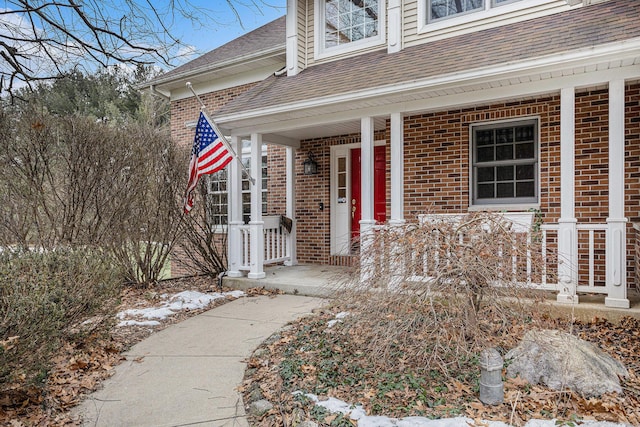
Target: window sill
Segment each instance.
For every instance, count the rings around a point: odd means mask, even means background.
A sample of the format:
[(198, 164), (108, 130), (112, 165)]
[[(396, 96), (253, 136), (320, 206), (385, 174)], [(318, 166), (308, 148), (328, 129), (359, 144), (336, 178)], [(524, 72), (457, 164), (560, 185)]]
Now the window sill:
[(476, 205), (472, 205), (468, 207), (468, 212), (489, 211), (493, 212), (512, 211), (519, 211), (519, 212), (531, 210), (535, 210), (540, 209), (540, 203), (524, 203), (522, 204), (498, 204)]
[(427, 10), (428, 5), (426, 0), (418, 1), (418, 17), (424, 17), (422, 23), (418, 22), (417, 34), (427, 34), (431, 36), (438, 36), (445, 35), (462, 30), (471, 29), (474, 31), (484, 29), (484, 27), (500, 25), (513, 22), (513, 19), (529, 18), (532, 12), (537, 12), (544, 13), (549, 10), (558, 8), (563, 6), (568, 7), (566, 0), (524, 0), (493, 7), (489, 9), (481, 11), (466, 13), (459, 16), (438, 19), (436, 22), (426, 22)]
[(330, 58), (333, 58), (345, 55), (344, 56), (363, 50), (386, 46), (386, 42), (383, 37), (378, 36), (369, 40), (364, 40), (350, 43), (340, 46), (333, 47), (325, 49), (318, 46), (315, 50), (314, 60), (318, 61)]

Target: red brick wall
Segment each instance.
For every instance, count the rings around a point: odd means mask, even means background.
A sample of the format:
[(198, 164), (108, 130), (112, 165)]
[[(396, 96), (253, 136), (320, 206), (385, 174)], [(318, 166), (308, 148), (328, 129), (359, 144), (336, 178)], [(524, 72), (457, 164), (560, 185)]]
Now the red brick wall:
[[(200, 105), (194, 97), (191, 97), (171, 102), (171, 137), (181, 145), (191, 146), (193, 142), (193, 138), (195, 130), (193, 127), (186, 127), (186, 123), (197, 121), (200, 110)], [(208, 112), (213, 115), (218, 110), (227, 103), (248, 90), (257, 83), (251, 83), (199, 95), (203, 102), (207, 107)]]
[(631, 270), (635, 273), (631, 282), (629, 282), (630, 285), (634, 285), (635, 288), (638, 289), (640, 282), (640, 224), (634, 223), (632, 227), (632, 231), (631, 233), (633, 242), (634, 250), (634, 258), (632, 261)]
[(545, 216), (545, 221), (556, 221), (560, 213), (560, 192), (559, 97), (555, 96), (531, 101), (510, 102), (486, 106), (406, 117), (405, 122), (405, 216), (407, 220), (415, 219), (418, 214), (429, 212), (437, 213), (456, 212), (464, 212), (469, 208), (470, 124), (521, 118), (540, 117), (540, 187), (545, 190), (541, 193), (540, 207)]
[[(469, 205), (469, 124), (519, 118), (538, 117), (540, 121), (540, 209), (545, 223), (556, 223), (560, 215), (560, 99), (558, 94), (531, 100), (499, 103), (488, 105), (405, 117), (405, 219), (414, 220), (419, 213), (465, 212)], [(608, 212), (608, 89), (576, 92), (576, 216), (580, 223), (605, 223)], [(329, 261), (330, 231), (329, 174), (330, 146), (359, 142), (359, 134), (303, 141), (296, 160), (297, 174), (298, 257), (301, 262), (324, 263)], [(639, 99), (640, 85), (626, 86), (626, 215), (633, 220), (640, 220), (640, 108)], [(308, 151), (313, 152), (320, 165), (320, 175), (308, 177), (301, 174), (301, 165)], [(629, 225), (628, 241), (629, 255), (629, 280), (634, 281), (635, 262), (634, 257), (635, 234)], [(604, 259), (604, 235), (596, 234), (596, 256)], [(596, 282), (604, 282), (604, 267), (597, 272)], [(388, 131), (377, 133), (376, 139), (388, 139)], [(325, 211), (319, 211), (319, 203), (324, 203)], [(586, 280), (585, 272), (580, 271), (582, 281)], [(585, 249), (581, 249), (580, 256), (586, 257)]]
[(272, 145), (268, 145), (267, 154), (268, 161), (267, 198), (267, 215), (284, 215), (286, 212), (286, 148), (282, 146)]
[[(330, 257), (330, 146), (360, 143), (360, 134), (338, 136), (330, 138), (307, 140), (301, 142), (301, 146), (297, 153), (295, 162), (296, 168), (296, 200), (297, 240), (298, 260), (302, 263), (316, 263), (325, 264), (329, 263)], [(303, 174), (302, 164), (310, 151), (319, 165), (319, 174), (307, 176)], [(387, 132), (375, 132), (374, 138), (377, 140), (388, 139)], [(319, 209), (321, 202), (324, 206), (323, 210)], [(389, 182), (389, 176), (387, 172), (387, 182)], [(389, 156), (387, 151), (387, 160)]]
[(629, 283), (634, 283), (636, 288), (640, 287), (640, 231), (633, 230), (633, 223), (640, 223), (640, 84), (635, 84), (626, 87), (625, 110), (625, 200), (626, 214), (630, 222), (627, 228), (628, 243), (627, 247), (636, 247), (635, 258), (629, 257), (627, 266), (630, 274), (635, 273), (635, 275)]
[[(556, 223), (560, 215), (560, 103), (559, 94), (531, 100), (509, 102), (405, 117), (405, 219), (414, 220), (418, 214), (428, 212), (465, 212), (469, 205), (469, 124), (518, 118), (539, 117), (540, 121), (540, 207), (545, 223)], [(296, 160), (296, 216), (298, 228), (298, 259), (303, 263), (328, 263), (330, 259), (330, 146), (360, 142), (360, 134), (302, 141)], [(608, 212), (608, 89), (576, 92), (576, 216), (579, 222), (605, 223)], [(625, 183), (626, 215), (633, 221), (640, 222), (640, 84), (626, 86), (626, 158)], [(286, 206), (285, 169), (286, 153), (284, 147), (268, 146), (268, 214), (283, 214)], [(185, 127), (185, 123), (196, 119), (199, 108), (193, 98), (172, 102), (172, 135), (179, 142), (190, 146), (194, 131)], [(249, 84), (226, 90), (203, 95), (203, 99), (212, 112), (253, 85)], [(634, 254), (636, 235), (630, 224), (628, 229), (629, 267), (629, 281), (634, 282), (637, 263)], [(319, 164), (319, 175), (303, 176), (302, 163), (311, 151)], [(597, 257), (604, 258), (604, 237), (596, 235)], [(376, 139), (388, 140), (389, 126), (387, 122), (387, 130), (376, 133)], [(604, 269), (599, 269), (597, 280), (604, 281)], [(582, 271), (580, 280), (586, 280)], [(387, 200), (390, 189), (387, 183)]]

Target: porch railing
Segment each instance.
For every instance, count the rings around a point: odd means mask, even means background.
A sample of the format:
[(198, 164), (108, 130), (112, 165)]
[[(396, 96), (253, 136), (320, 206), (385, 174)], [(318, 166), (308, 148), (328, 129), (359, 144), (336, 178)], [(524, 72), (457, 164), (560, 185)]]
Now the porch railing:
[[(263, 225), (264, 255), (263, 265), (267, 265), (274, 264), (291, 260), (291, 255), (287, 230), (280, 226), (280, 215), (274, 216), (267, 216), (263, 217)], [(251, 231), (251, 225), (245, 224), (238, 227), (241, 233), (242, 239), (242, 252), (240, 270), (249, 272), (251, 260), (250, 255)]]
[[(526, 249), (517, 251), (504, 248), (497, 254), (509, 268), (504, 270), (509, 277), (503, 278), (519, 285), (545, 290), (561, 290), (558, 281), (558, 262), (565, 262), (557, 255), (559, 224), (547, 224), (541, 225), (539, 232), (533, 233), (530, 225), (526, 226), (526, 216), (505, 214), (505, 220), (511, 220), (514, 225), (512, 231), (522, 236), (522, 241), (526, 243)], [(393, 269), (409, 281), (428, 281), (434, 278), (434, 272), (450, 263), (446, 253), (436, 248), (420, 249), (404, 247), (400, 249), (404, 257), (393, 256), (393, 241), (384, 241), (378, 238), (369, 255), (362, 254), (373, 269), (380, 273), (391, 272), (387, 269)], [(606, 242), (607, 224), (586, 223), (577, 225), (578, 258), (577, 273), (578, 281), (577, 292), (586, 293), (607, 293), (606, 280)], [(374, 235), (390, 226), (377, 224), (372, 230)], [(448, 220), (455, 221), (457, 215), (450, 215)], [(466, 237), (461, 234), (457, 238), (462, 242)], [(420, 218), (421, 222), (428, 221), (428, 216)], [(404, 265), (398, 265), (399, 260), (404, 260)], [(442, 220), (445, 215), (440, 215), (438, 219)]]
[[(577, 235), (578, 247), (578, 263), (577, 267), (578, 281), (577, 292), (586, 293), (607, 293), (606, 280), (606, 254), (605, 248), (608, 225), (601, 223), (583, 223), (576, 225), (578, 236)], [(545, 269), (549, 268), (557, 273), (557, 263), (548, 263), (548, 257), (550, 250), (548, 246), (548, 235), (552, 235), (557, 243), (557, 235), (559, 228), (559, 224), (546, 224), (541, 226), (542, 238), (542, 249), (543, 265)], [(548, 287), (544, 280), (540, 285), (545, 288), (558, 289), (557, 282)]]

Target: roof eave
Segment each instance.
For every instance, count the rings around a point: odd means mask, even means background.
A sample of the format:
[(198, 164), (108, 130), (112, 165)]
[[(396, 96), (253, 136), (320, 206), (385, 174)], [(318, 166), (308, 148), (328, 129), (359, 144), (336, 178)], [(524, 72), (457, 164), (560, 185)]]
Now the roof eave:
[(493, 66), (475, 69), (460, 73), (445, 74), (424, 79), (381, 86), (363, 90), (322, 97), (269, 107), (216, 116), (216, 121), (221, 124), (241, 121), (266, 116), (281, 114), (303, 109), (309, 109), (348, 102), (364, 100), (389, 95), (396, 95), (401, 92), (415, 91), (427, 88), (431, 89), (487, 79), (496, 79), (507, 74), (561, 67), (580, 62), (592, 62), (606, 60), (607, 57), (615, 58), (624, 55), (640, 55), (640, 37), (618, 42), (611, 43), (522, 61), (505, 63), (498, 66)]
[(253, 62), (278, 56), (286, 53), (286, 44), (284, 43), (265, 50), (234, 58), (227, 61), (210, 63), (203, 66), (180, 73), (172, 74), (171, 76), (163, 78), (162, 76), (140, 84), (135, 87), (138, 89), (145, 89), (154, 86), (157, 91), (159, 86), (166, 86), (205, 74), (220, 71), (250, 62)]

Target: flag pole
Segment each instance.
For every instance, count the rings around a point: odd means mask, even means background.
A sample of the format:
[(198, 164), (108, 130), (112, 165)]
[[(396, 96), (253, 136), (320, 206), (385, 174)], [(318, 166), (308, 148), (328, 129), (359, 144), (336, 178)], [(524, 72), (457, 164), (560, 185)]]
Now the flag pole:
[(238, 161), (242, 169), (248, 178), (252, 185), (255, 185), (255, 180), (250, 173), (243, 163), (241, 158), (237, 156), (237, 154), (227, 139), (217, 126), (214, 121), (210, 119), (206, 106), (198, 95), (193, 88), (191, 82), (186, 82), (186, 85), (191, 91), (194, 95), (201, 106), (201, 109), (207, 118), (208, 122), (235, 159)]

